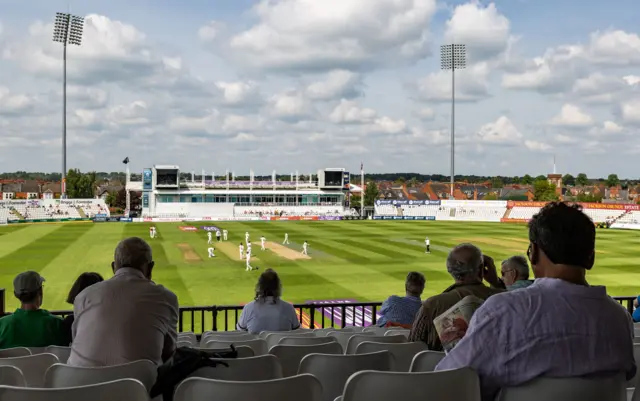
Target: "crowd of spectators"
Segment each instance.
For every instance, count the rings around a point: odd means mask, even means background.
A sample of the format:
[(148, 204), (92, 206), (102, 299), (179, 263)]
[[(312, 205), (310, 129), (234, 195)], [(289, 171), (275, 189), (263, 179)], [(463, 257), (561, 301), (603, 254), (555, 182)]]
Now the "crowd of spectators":
[(247, 217), (269, 217), (302, 216), (342, 216), (346, 213), (337, 209), (329, 211), (324, 210), (324, 211), (310, 209), (306, 209), (302, 212), (294, 209), (282, 210), (275, 209), (271, 210), (245, 210), (242, 214), (242, 216)]

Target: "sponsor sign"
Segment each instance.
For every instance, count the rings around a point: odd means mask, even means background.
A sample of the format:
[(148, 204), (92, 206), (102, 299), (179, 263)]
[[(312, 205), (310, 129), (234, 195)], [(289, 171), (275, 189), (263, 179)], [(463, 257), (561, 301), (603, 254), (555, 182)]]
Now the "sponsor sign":
[(442, 200), (441, 203), (442, 206), (453, 207), (495, 207), (493, 208), (502, 207), (506, 207), (508, 203), (507, 201), (500, 201), (498, 200), (494, 201), (472, 200)]
[(403, 220), (405, 216), (393, 216), (393, 219), (396, 220)]
[[(584, 202), (586, 203), (578, 203), (586, 209), (625, 210), (640, 210), (640, 205), (630, 204), (597, 203)], [(507, 201), (507, 208), (520, 207), (543, 207), (549, 202), (535, 202), (513, 201)]]
[(216, 232), (221, 230), (218, 227), (214, 226), (201, 226), (200, 229), (201, 229), (208, 232)]
[(106, 220), (108, 222), (119, 222), (120, 220), (119, 218), (115, 217), (107, 217)]
[(441, 200), (376, 200), (375, 203), (377, 205), (393, 205), (397, 206), (410, 205), (420, 206), (425, 205), (441, 205)]
[(144, 169), (143, 170), (143, 191), (148, 191), (152, 190), (152, 171), (150, 168), (146, 168)]
[(393, 220), (394, 218), (394, 216), (383, 216), (383, 219), (386, 220)]
[(147, 193), (143, 193), (142, 200), (142, 207), (145, 208), (149, 208), (149, 194)]
[(344, 189), (347, 190), (349, 189), (350, 181), (350, 173), (345, 171), (344, 173), (343, 171), (343, 181)]
[(179, 226), (178, 229), (185, 232), (193, 232), (197, 231), (197, 227), (191, 226)]
[[(373, 318), (372, 307), (352, 306), (347, 305), (344, 309), (344, 317), (342, 306), (330, 307), (334, 304), (355, 303), (359, 301), (352, 299), (348, 299), (346, 300), (331, 300), (309, 301), (305, 302), (309, 304), (326, 306), (322, 310), (323, 318), (333, 322), (337, 326), (342, 326), (344, 321), (344, 326), (352, 326), (365, 327), (373, 325)], [(378, 320), (382, 316), (377, 312), (376, 316)]]
[(147, 222), (152, 222), (154, 221), (153, 218), (146, 217), (142, 219), (144, 220), (142, 221)]
[(626, 223), (615, 223), (611, 225), (610, 228), (621, 229), (640, 230), (640, 224)]
[(99, 218), (103, 218), (107, 217), (107, 214), (97, 214), (93, 217)]
[[(333, 221), (340, 220), (343, 218), (340, 216), (322, 216), (318, 217), (318, 220), (329, 221)], [(348, 216), (349, 218), (347, 219), (354, 219), (352, 218), (356, 216)], [(358, 218), (359, 220), (359, 215)]]
[(516, 219), (502, 218), (501, 217), (500, 222), (507, 223), (528, 223), (529, 220), (527, 219)]
[(382, 217), (384, 216), (373, 216), (373, 220), (382, 220)]
[(133, 222), (133, 219), (131, 218), (120, 218), (119, 221), (122, 222)]
[(107, 217), (105, 216), (100, 217), (96, 216), (93, 219), (94, 222), (107, 222)]

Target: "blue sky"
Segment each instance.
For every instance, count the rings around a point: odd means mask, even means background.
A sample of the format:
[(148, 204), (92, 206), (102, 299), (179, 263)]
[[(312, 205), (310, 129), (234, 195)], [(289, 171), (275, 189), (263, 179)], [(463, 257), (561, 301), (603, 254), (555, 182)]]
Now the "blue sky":
[(616, 0), (612, 2), (523, 0), (437, 2), (433, 0), (262, 0), (171, 1), (165, 0), (108, 1), (4, 0), (0, 3), (0, 74), (8, 79), (0, 80), (1, 170), (60, 170), (61, 48), (50, 41), (53, 17), (57, 10), (87, 16), (83, 47), (69, 49), (68, 166), (84, 169), (115, 170), (124, 155), (130, 156), (134, 170), (167, 162), (188, 170), (255, 172), (307, 172), (330, 166), (356, 170), (361, 160), (370, 172), (404, 171), (449, 173), (450, 75), (440, 71), (439, 44), (464, 41), (468, 49), (468, 68), (457, 73), (456, 173), (517, 175), (549, 173), (555, 154), (559, 171), (604, 176), (613, 172), (625, 177), (637, 177), (634, 160), (640, 152), (640, 54), (639, 7), (630, 0)]

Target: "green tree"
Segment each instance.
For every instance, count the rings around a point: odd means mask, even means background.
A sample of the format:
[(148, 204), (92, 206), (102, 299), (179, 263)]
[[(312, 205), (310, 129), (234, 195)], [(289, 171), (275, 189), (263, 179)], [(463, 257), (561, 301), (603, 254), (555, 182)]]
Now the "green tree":
[(562, 178), (563, 184), (566, 185), (570, 186), (574, 186), (576, 181), (574, 177), (570, 174), (565, 174)]
[(534, 182), (535, 184), (535, 181), (543, 181), (541, 180), (547, 181), (547, 177), (543, 175), (540, 175), (536, 177)]
[(533, 183), (533, 179), (529, 174), (525, 174), (522, 178), (521, 182), (525, 185), (529, 185)]
[(576, 184), (580, 186), (585, 186), (589, 184), (589, 180), (586, 174), (584, 173), (579, 173), (576, 178)]
[(585, 192), (581, 191), (576, 197), (576, 201), (581, 202), (601, 203), (603, 196), (600, 194), (586, 194)]
[(518, 176), (514, 176), (512, 179), (512, 183), (515, 184), (519, 184), (521, 182), (521, 178)]
[(492, 188), (498, 189), (504, 187), (504, 183), (502, 179), (499, 177), (495, 177), (491, 180)]
[(366, 188), (364, 194), (364, 202), (365, 206), (373, 206), (375, 202), (379, 195), (379, 192), (377, 184), (375, 182), (371, 181), (372, 182), (367, 183)]
[(618, 178), (617, 174), (610, 174), (607, 179), (606, 181), (606, 185), (609, 187), (616, 187), (620, 182), (619, 178)]
[(556, 193), (556, 187), (546, 179), (541, 180), (539, 179), (534, 182), (534, 201), (555, 201), (559, 199)]
[(498, 197), (496, 193), (492, 192), (490, 192), (482, 199), (485, 200), (498, 200)]
[(89, 199), (94, 198), (96, 185), (96, 172), (82, 173), (77, 169), (70, 169), (67, 174), (66, 189), (67, 197), (74, 199)]
[(395, 180), (396, 183), (403, 184), (407, 181), (406, 180), (404, 177), (401, 176), (399, 177)]
[(114, 207), (116, 202), (117, 197), (117, 193), (114, 191), (107, 193), (107, 195), (105, 201), (105, 203), (111, 207)]

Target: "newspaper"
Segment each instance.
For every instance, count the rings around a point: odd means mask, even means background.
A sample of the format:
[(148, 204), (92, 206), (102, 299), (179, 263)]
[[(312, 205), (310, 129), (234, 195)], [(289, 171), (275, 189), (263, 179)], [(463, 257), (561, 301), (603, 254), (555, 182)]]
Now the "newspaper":
[(482, 305), (483, 300), (470, 294), (458, 302), (442, 314), (435, 318), (433, 322), (445, 352), (451, 351), (455, 346), (464, 336), (468, 328), (469, 323), (474, 312)]

